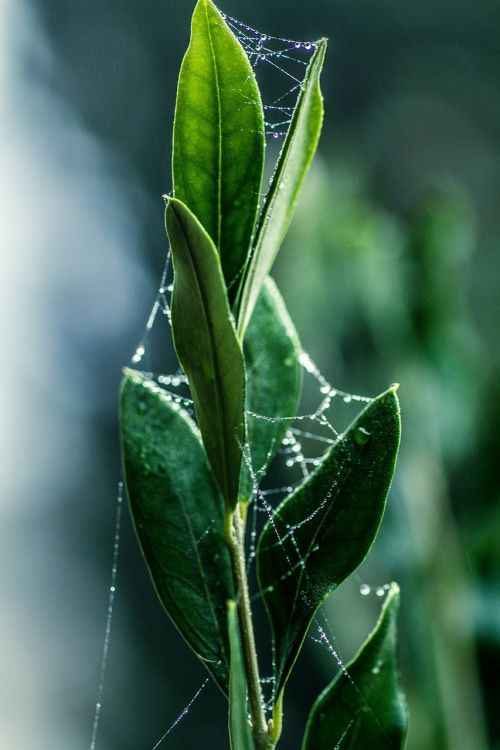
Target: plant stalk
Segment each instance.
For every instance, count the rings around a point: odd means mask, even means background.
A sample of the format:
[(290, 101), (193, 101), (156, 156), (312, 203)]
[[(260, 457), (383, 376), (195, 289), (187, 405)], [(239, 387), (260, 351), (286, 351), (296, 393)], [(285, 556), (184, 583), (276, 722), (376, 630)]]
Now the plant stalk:
[(238, 606), (241, 640), (246, 672), (249, 705), (252, 724), (252, 730), (256, 750), (271, 750), (273, 744), (269, 735), (263, 704), (259, 670), (253, 626), (244, 552), (244, 526), (238, 505), (233, 515), (233, 532), (230, 546), (234, 573), (237, 585), (238, 595)]

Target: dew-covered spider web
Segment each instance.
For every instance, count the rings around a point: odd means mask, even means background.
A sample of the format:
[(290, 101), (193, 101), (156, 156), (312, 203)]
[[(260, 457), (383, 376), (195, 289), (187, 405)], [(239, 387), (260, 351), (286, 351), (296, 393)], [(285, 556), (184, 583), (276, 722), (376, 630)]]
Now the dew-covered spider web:
[(317, 42), (306, 42), (276, 37), (261, 32), (229, 16), (222, 14), (226, 22), (241, 43), (254, 69), (262, 96), (265, 116), (266, 134), (277, 141), (286, 136), (308, 63), (317, 46)]
[[(278, 420), (286, 422), (286, 432), (271, 466), (253, 466), (249, 444), (244, 446), (243, 454), (252, 480), (252, 500), (249, 511), (247, 569), (250, 580), (254, 578), (257, 539), (260, 530), (266, 521), (272, 522), (272, 515), (279, 502), (303, 482), (321, 461), (322, 457), (341, 435), (341, 428), (336, 422), (336, 407), (340, 404), (350, 405), (358, 410), (373, 399), (342, 390), (330, 384), (307, 353), (300, 351), (300, 364), (315, 396), (313, 408), (302, 409), (296, 416)], [(303, 42), (271, 36), (258, 31), (229, 16), (223, 14), (225, 20), (242, 45), (255, 71), (263, 97), (266, 132), (271, 141), (281, 142), (286, 136), (308, 63), (317, 46), (317, 42)], [(195, 416), (186, 376), (179, 367), (168, 373), (156, 371), (153, 365), (153, 331), (160, 329), (162, 340), (170, 327), (170, 299), (173, 286), (173, 271), (169, 251), (158, 288), (142, 337), (130, 360), (131, 365), (147, 376), (153, 389), (160, 389), (166, 398), (185, 410), (194, 420)], [(116, 584), (122, 501), (122, 487), (120, 483), (117, 504), (112, 569), (105, 632), (90, 750), (97, 750), (97, 735), (103, 702), (104, 681), (111, 630)], [(309, 640), (328, 653), (336, 670), (341, 670), (357, 690), (341, 656), (332, 627), (321, 608), (310, 629)], [(286, 539), (292, 543), (293, 559), (288, 554), (276, 528), (277, 540), (287, 558), (287, 577), (307, 573), (306, 562), (294, 535), (300, 526), (311, 522), (327, 500), (319, 497), (317, 510), (299, 524), (286, 530)], [(157, 740), (143, 750), (153, 750), (168, 745), (172, 733), (187, 715), (210, 681), (207, 677), (195, 690), (186, 705)], [(275, 695), (273, 676), (262, 676), (262, 687), (266, 712), (271, 711)], [(358, 577), (360, 595), (366, 596), (372, 593), (381, 599), (389, 589), (389, 584), (371, 586)], [(341, 749), (355, 718), (345, 728), (333, 750)], [(255, 605), (263, 597), (255, 585), (250, 597)], [(279, 476), (286, 476), (286, 481), (277, 485), (272, 480), (277, 466)], [(247, 412), (252, 418), (270, 420), (268, 416)], [(372, 711), (360, 693), (360, 701), (365, 711)]]

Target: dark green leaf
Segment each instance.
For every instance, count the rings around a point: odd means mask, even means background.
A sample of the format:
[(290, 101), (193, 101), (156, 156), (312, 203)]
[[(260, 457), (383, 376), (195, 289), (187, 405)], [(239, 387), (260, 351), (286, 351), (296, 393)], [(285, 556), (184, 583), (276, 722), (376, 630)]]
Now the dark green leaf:
[(254, 750), (254, 746), (251, 729), (248, 719), (247, 698), (247, 685), (245, 667), (242, 653), (238, 620), (238, 615), (236, 602), (228, 600), (228, 626), (231, 655), (229, 687), (229, 710), (228, 714), (230, 743), (231, 750)]
[(238, 325), (239, 336), (242, 338), (249, 322), (262, 285), (270, 271), (290, 223), (302, 184), (309, 168), (318, 144), (323, 118), (323, 102), (319, 82), (327, 45), (326, 40), (321, 40), (310, 62), (302, 87), (289, 129), (266, 200), (257, 232), (253, 253), (244, 282)]
[(175, 347), (181, 365), (187, 375), (206, 452), (211, 466), (227, 504), (232, 508), (237, 500), (242, 452), (245, 437), (244, 408), (245, 375), (243, 357), (236, 335), (217, 253), (212, 241), (192, 212), (177, 199), (169, 199), (166, 210), (166, 225), (172, 252), (174, 271), (174, 284), (171, 303), (172, 327)]
[(193, 16), (191, 41), (183, 62), (179, 78), (173, 140), (173, 175), (174, 195), (188, 205), (212, 238), (220, 254), (225, 280), (228, 285), (234, 281), (246, 261), (257, 214), (264, 159), (265, 131), (262, 103), (252, 68), (243, 49), (211, 1), (198, 0)]
[(394, 387), (369, 404), (344, 434), (339, 437), (319, 466), (300, 487), (283, 501), (263, 530), (257, 553), (259, 584), (271, 619), (275, 646), (277, 694), (281, 691), (297, 656), (313, 616), (321, 603), (364, 559), (376, 536), (384, 511), (386, 498), (394, 470), (400, 438), (399, 407)]
[(400, 687), (397, 665), (397, 616), (399, 605), (399, 588), (393, 583), (389, 591), (376, 627), (354, 659), (335, 678), (319, 697), (312, 708), (306, 729), (302, 750), (327, 750), (337, 747), (347, 750), (401, 750), (405, 744), (408, 719), (405, 699)]
[(157, 593), (164, 607), (183, 637), (207, 667), (223, 691), (228, 694), (229, 649), (227, 627), (226, 600), (234, 595), (230, 558), (223, 536), (224, 505), (207, 463), (205, 454), (194, 424), (186, 413), (152, 382), (128, 369), (121, 389), (121, 438), (124, 473), (134, 526)]
[[(247, 372), (247, 416), (247, 440), (250, 447), (252, 469), (256, 472), (267, 466), (277, 450), (286, 431), (292, 424), (287, 421), (273, 421), (252, 416), (256, 414), (273, 419), (294, 417), (296, 413), (301, 390), (302, 370), (299, 362), (300, 346), (295, 329), (274, 281), (269, 276), (262, 289), (245, 336), (244, 349)], [(246, 500), (251, 496), (252, 481), (248, 467), (244, 464), (239, 496)]]

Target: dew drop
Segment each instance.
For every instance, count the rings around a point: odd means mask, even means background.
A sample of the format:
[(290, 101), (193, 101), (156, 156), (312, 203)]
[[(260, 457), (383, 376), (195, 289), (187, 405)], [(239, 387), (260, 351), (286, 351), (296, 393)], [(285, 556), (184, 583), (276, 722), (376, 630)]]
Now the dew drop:
[(286, 466), (289, 467), (290, 467), (294, 466), (295, 461), (292, 459), (288, 459), (286, 462)]
[(300, 42), (295, 42), (295, 45), (294, 43), (295, 48), (300, 49), (302, 45), (301, 44)]
[(274, 140), (278, 140), (279, 138), (279, 133), (273, 133), (273, 138)]
[(324, 384), (326, 385), (321, 386), (320, 391), (322, 394), (326, 394), (330, 393), (330, 387), (328, 384)]
[(343, 401), (346, 403), (350, 403), (352, 400), (352, 396), (348, 394), (343, 397)]
[(172, 292), (173, 290), (173, 284), (171, 284), (167, 286), (167, 291)]
[(381, 586), (376, 588), (376, 596), (381, 597), (383, 597), (385, 593), (385, 587)]
[(310, 43), (306, 43), (304, 46), (306, 50), (310, 50), (312, 48), (312, 44)]
[(132, 358), (132, 362), (135, 363), (139, 363), (142, 359), (145, 353), (145, 349), (144, 346), (139, 346), (136, 350)]
[(368, 584), (364, 583), (360, 585), (360, 594), (364, 596), (366, 596), (370, 594), (371, 592), (371, 588)]
[(363, 445), (367, 443), (371, 437), (371, 433), (362, 427), (358, 427), (354, 434), (355, 442), (359, 445)]

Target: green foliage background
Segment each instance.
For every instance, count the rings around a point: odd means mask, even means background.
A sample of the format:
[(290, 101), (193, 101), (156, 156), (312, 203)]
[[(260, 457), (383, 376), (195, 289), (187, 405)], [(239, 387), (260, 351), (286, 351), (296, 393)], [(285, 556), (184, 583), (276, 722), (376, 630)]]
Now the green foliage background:
[[(399, 381), (404, 430), (401, 458), (383, 531), (359, 579), (375, 584), (397, 578), (402, 590), (400, 633), (403, 680), (411, 710), (409, 750), (480, 750), (499, 747), (500, 590), (499, 383), (500, 360), (498, 299), (500, 215), (500, 7), (496, 0), (416, 3), (409, 0), (340, 1), (227, 0), (222, 9), (266, 33), (308, 39), (328, 36), (331, 42), (323, 80), (326, 116), (320, 150), (277, 264), (276, 276), (304, 346), (333, 384), (344, 390), (374, 395), (393, 381)], [(83, 130), (97, 140), (106, 154), (105, 170), (133, 221), (152, 295), (166, 249), (160, 195), (169, 190), (171, 126), (178, 69), (188, 38), (192, 2), (31, 0), (30, 5), (53, 53), (50, 66), (28, 69), (25, 74), (75, 112)], [(100, 745), (103, 750), (151, 748), (198, 687), (204, 675), (163, 615), (150, 587), (130, 529), (126, 524), (121, 555), (121, 591), (115, 649), (108, 668)], [(133, 323), (105, 352), (92, 349), (93, 385), (104, 405), (91, 424), (94, 438), (86, 456), (86, 470), (73, 482), (73, 496), (61, 492), (56, 528), (70, 541), (72, 565), (89, 567), (86, 607), (95, 607), (95, 593), (104, 590), (108, 576), (114, 490), (118, 464), (114, 394), (127, 353), (140, 336), (152, 297), (132, 295)], [(296, 748), (312, 698), (332, 677), (336, 664), (326, 652), (311, 644), (291, 687), (286, 707), (287, 731), (282, 748)], [(359, 596), (359, 580), (344, 586), (329, 611), (343, 658), (349, 660), (376, 620), (378, 599)], [(208, 733), (213, 747), (224, 747), (226, 729), (223, 700), (210, 687), (168, 741), (175, 750), (203, 746)], [(102, 624), (98, 610), (87, 650), (96, 660), (64, 712), (80, 737), (90, 723)], [(155, 343), (158, 369), (172, 367), (171, 355), (160, 338)], [(89, 493), (88, 477), (97, 470), (99, 478)], [(50, 141), (51, 134), (40, 118), (40, 133)]]

